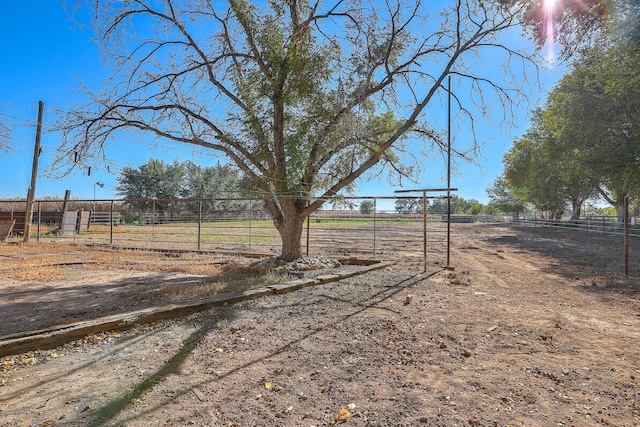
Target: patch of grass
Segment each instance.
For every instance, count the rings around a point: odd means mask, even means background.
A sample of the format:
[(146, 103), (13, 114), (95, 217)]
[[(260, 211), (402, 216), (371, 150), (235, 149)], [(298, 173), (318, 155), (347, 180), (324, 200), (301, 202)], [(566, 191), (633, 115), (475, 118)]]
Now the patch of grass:
[[(111, 233), (111, 227), (108, 225), (100, 225), (96, 224), (94, 225), (90, 225), (89, 229), (82, 234), (107, 234)], [(129, 228), (122, 226), (113, 226), (113, 233), (123, 234), (127, 232)]]

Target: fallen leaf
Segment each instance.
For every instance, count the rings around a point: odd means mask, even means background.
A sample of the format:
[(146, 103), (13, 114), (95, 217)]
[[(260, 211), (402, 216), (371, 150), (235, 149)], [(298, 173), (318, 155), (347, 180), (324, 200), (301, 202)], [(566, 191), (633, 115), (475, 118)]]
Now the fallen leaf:
[(44, 421), (43, 424), (45, 425), (49, 425), (53, 424), (54, 421), (52, 419), (48, 419)]
[(216, 347), (216, 352), (222, 352), (224, 351), (223, 348), (218, 347), (217, 349)]
[(348, 406), (349, 409), (352, 410), (356, 408), (357, 407), (354, 403), (350, 403)]
[(336, 416), (336, 420), (339, 421), (343, 421), (347, 419), (351, 416), (351, 414), (347, 409), (343, 408), (341, 408), (338, 412)]
[(268, 382), (265, 383), (265, 388), (267, 389), (271, 389), (273, 387), (272, 383)]

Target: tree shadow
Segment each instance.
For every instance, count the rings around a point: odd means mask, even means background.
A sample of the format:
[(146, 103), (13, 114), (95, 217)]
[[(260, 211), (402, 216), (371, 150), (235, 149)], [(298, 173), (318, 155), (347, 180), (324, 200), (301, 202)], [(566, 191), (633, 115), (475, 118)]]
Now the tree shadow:
[[(287, 351), (296, 345), (328, 329), (333, 328), (353, 317), (373, 308), (401, 292), (413, 287), (437, 274), (442, 270), (428, 274), (420, 274), (411, 276), (401, 280), (394, 285), (386, 286), (380, 291), (363, 300), (357, 305), (358, 309), (342, 316), (333, 322), (324, 323), (303, 336), (281, 345), (268, 354), (250, 361), (215, 377), (193, 384), (181, 390), (176, 391), (170, 398), (157, 405), (135, 414), (114, 425), (125, 426), (129, 422), (152, 414), (163, 406), (183, 396), (199, 387), (227, 377), (252, 366), (281, 354)], [(130, 391), (92, 413), (89, 420), (82, 420), (92, 426), (99, 427), (112, 423), (136, 399), (140, 397), (170, 375), (179, 373), (181, 367), (190, 355), (198, 346), (210, 331), (218, 325), (219, 319), (212, 319), (205, 322), (184, 341), (179, 351), (174, 355), (156, 372), (142, 381)], [(280, 308), (291, 308), (291, 304), (280, 306), (269, 306), (268, 311)], [(232, 313), (229, 317), (233, 318), (234, 309), (232, 305), (226, 309)], [(322, 297), (332, 299), (327, 295), (323, 294)]]
[(209, 332), (216, 327), (218, 320), (212, 319), (205, 322), (187, 338), (183, 341), (179, 351), (163, 364), (161, 368), (152, 375), (146, 378), (128, 393), (110, 402), (105, 406), (92, 413), (90, 425), (98, 427), (104, 425), (119, 415), (126, 407), (131, 405), (131, 402), (139, 398), (168, 376), (179, 373), (181, 367), (187, 358), (194, 350)]

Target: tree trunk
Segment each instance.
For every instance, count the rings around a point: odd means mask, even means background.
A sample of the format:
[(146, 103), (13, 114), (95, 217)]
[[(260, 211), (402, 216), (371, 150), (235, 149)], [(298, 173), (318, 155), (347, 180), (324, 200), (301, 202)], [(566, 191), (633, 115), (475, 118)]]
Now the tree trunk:
[(579, 200), (572, 200), (572, 220), (579, 220), (581, 214), (581, 210), (582, 202)]
[(624, 218), (625, 210), (624, 201), (620, 201), (622, 202), (618, 203), (614, 206), (615, 208), (617, 218), (617, 222), (621, 222), (620, 223), (624, 222)]
[(285, 216), (280, 224), (276, 226), (281, 237), (282, 245), (280, 258), (286, 261), (292, 261), (302, 257), (300, 241), (304, 225), (305, 217), (298, 213)]

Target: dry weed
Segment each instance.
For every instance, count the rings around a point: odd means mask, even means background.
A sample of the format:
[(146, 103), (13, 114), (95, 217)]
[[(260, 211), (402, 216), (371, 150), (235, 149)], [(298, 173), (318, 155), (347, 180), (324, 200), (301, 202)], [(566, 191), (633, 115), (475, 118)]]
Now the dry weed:
[(168, 299), (173, 300), (186, 300), (211, 297), (223, 293), (240, 291), (268, 286), (282, 281), (282, 276), (278, 274), (265, 269), (235, 264), (227, 264), (221, 270), (218, 265), (218, 272), (199, 283), (177, 284), (168, 285), (159, 290), (156, 297), (164, 300)]

